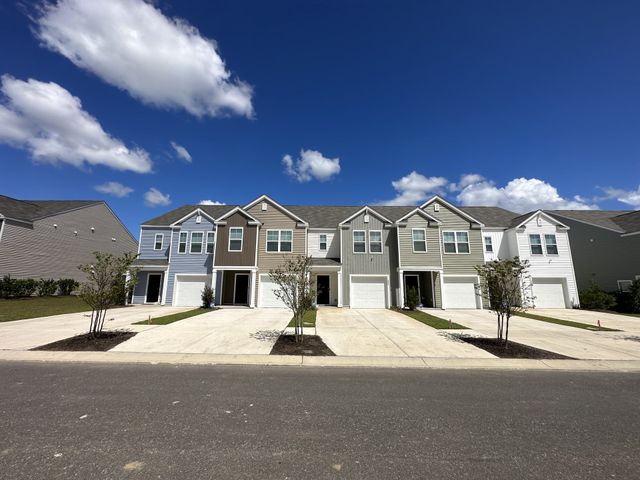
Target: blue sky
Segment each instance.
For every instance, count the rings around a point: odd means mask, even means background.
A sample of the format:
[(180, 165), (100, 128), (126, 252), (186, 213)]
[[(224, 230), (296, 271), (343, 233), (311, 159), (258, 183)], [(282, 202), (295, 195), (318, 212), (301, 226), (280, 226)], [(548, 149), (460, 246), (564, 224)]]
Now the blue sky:
[[(114, 0), (108, 10), (73, 0), (35, 4), (22, 1), (0, 3), (0, 72), (3, 76), (0, 106), (0, 193), (22, 199), (104, 198), (134, 233), (139, 223), (178, 205), (206, 200), (242, 204), (265, 192), (283, 203), (330, 204), (417, 203), (437, 192), (456, 203), (498, 205), (524, 212), (533, 208), (584, 208), (635, 209), (640, 208), (640, 39), (638, 2), (507, 2), (236, 1), (232, 2), (159, 0), (151, 6), (138, 0)], [(113, 181), (126, 188), (113, 189)]]

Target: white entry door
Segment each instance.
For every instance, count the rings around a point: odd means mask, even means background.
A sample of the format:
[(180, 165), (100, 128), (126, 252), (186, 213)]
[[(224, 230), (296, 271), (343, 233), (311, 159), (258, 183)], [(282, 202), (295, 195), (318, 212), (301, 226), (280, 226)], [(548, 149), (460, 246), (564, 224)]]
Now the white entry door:
[(202, 304), (201, 294), (206, 284), (209, 284), (210, 280), (208, 276), (204, 275), (191, 276), (189, 275), (177, 275), (176, 282), (175, 306), (191, 306), (195, 307), (203, 305)]
[(565, 291), (564, 280), (555, 278), (534, 278), (532, 292), (534, 297), (534, 305), (538, 308), (566, 308)]
[(350, 308), (387, 308), (389, 303), (387, 298), (388, 286), (388, 278), (379, 276), (356, 276), (351, 277), (350, 294)]
[(445, 306), (448, 309), (473, 309), (478, 308), (477, 297), (475, 287), (476, 279), (473, 277), (443, 277)]

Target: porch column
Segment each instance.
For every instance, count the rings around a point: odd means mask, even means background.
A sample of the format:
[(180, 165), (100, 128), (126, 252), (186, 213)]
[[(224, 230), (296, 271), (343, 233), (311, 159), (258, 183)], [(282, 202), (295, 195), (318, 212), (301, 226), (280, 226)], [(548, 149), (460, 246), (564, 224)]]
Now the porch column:
[(254, 308), (256, 305), (256, 297), (257, 293), (256, 282), (256, 271), (252, 270), (250, 274), (250, 299), (249, 304), (250, 308)]
[(129, 286), (129, 284), (131, 280), (131, 275), (129, 270), (127, 270), (125, 277), (125, 294), (126, 292), (125, 299), (125, 305), (130, 305), (128, 292)]
[(404, 308), (405, 304), (404, 289), (404, 285), (403, 278), (404, 270), (399, 270), (399, 295), (398, 304), (400, 308)]
[(340, 268), (337, 273), (337, 278), (338, 298), (338, 307), (342, 307), (343, 305), (343, 294), (342, 275), (342, 271)]
[(212, 272), (212, 276), (211, 287), (214, 293), (214, 305), (216, 305), (217, 288), (217, 270), (214, 269)]
[(441, 307), (443, 310), (446, 309), (446, 304), (444, 286), (443, 276), (443, 272), (439, 272), (439, 276), (438, 274), (439, 279), (441, 295), (441, 302), (442, 306)]

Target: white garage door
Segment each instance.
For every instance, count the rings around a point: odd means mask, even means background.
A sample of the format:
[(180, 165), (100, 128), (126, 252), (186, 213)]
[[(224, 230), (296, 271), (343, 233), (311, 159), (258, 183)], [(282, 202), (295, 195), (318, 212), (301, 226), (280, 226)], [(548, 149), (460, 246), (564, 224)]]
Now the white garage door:
[(351, 277), (350, 300), (350, 308), (387, 308), (388, 304), (387, 295), (387, 278), (376, 276), (367, 276), (363, 277)]
[(202, 302), (201, 297), (202, 292), (206, 284), (210, 284), (210, 281), (207, 275), (199, 276), (182, 276), (178, 275), (176, 281), (176, 287), (175, 306), (201, 306)]
[(538, 308), (566, 308), (565, 293), (564, 283), (563, 279), (543, 278), (533, 278), (533, 285), (534, 305)]
[(275, 295), (274, 291), (279, 289), (276, 285), (270, 278), (268, 275), (261, 275), (260, 278), (259, 303), (260, 301), (259, 307), (283, 308), (287, 308), (285, 304)]
[(462, 309), (474, 309), (478, 307), (477, 302), (475, 286), (476, 279), (467, 277), (443, 277), (444, 287), (444, 291), (445, 307), (453, 309), (457, 308)]

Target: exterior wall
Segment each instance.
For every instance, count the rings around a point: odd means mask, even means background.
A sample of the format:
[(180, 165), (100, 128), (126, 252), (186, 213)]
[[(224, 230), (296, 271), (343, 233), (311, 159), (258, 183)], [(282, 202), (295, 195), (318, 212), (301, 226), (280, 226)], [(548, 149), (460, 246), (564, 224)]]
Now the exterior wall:
[(165, 272), (159, 271), (156, 272), (152, 271), (140, 271), (138, 274), (138, 282), (134, 288), (134, 291), (132, 301), (133, 304), (143, 304), (145, 301), (147, 282), (149, 273), (153, 274), (160, 273), (164, 276), (161, 278), (161, 285), (160, 298), (164, 300), (164, 278)]
[[(340, 258), (339, 232), (335, 229), (329, 229), (325, 230), (310, 230), (308, 233), (308, 255), (317, 258)], [(323, 251), (319, 249), (320, 241), (320, 237), (321, 233), (327, 235), (327, 250)]]
[[(439, 236), (439, 231), (437, 225), (429, 225), (428, 221), (422, 216), (415, 214), (408, 219), (406, 226), (399, 226), (397, 230), (400, 252), (400, 266), (418, 266), (441, 267), (441, 246)], [(427, 249), (427, 253), (413, 253), (412, 228), (424, 228), (426, 231)]]
[[(169, 255), (169, 246), (171, 242), (172, 229), (168, 227), (142, 227), (140, 233), (139, 255), (141, 259), (168, 259)], [(155, 235), (159, 233), (163, 235), (163, 248), (160, 250), (154, 250)]]
[[(364, 223), (364, 212), (347, 224), (347, 228), (342, 228), (341, 232), (342, 238), (342, 265), (343, 270), (342, 281), (343, 294), (342, 298), (343, 306), (348, 306), (350, 302), (349, 293), (349, 279), (351, 274), (376, 274), (389, 276), (391, 294), (390, 305), (398, 305), (398, 257), (396, 231), (394, 227), (385, 227), (383, 222), (374, 215), (369, 213), (369, 223)], [(367, 254), (353, 254), (353, 239), (352, 234), (353, 230), (367, 230)], [(369, 254), (369, 230), (382, 230), (383, 254)]]
[[(249, 225), (249, 219), (238, 212), (225, 219), (227, 225), (218, 225), (215, 252), (215, 262), (216, 266), (255, 266), (256, 262), (256, 256), (257, 226)], [(229, 239), (228, 234), (230, 227), (243, 227), (243, 243), (241, 252), (228, 252), (228, 243)]]
[[(98, 204), (36, 221), (29, 225), (18, 222), (7, 221), (4, 226), (0, 243), (0, 277), (9, 274), (16, 278), (73, 278), (82, 282), (86, 277), (77, 269), (78, 265), (90, 263), (94, 258), (93, 251), (100, 251), (118, 255), (128, 252), (135, 253), (138, 248), (137, 243), (105, 204)], [(95, 229), (92, 234), (91, 227)]]
[[(488, 262), (500, 259), (512, 258), (515, 255), (511, 255), (509, 243), (509, 238), (504, 231), (487, 230), (483, 230), (482, 233), (483, 248), (485, 261)], [(484, 237), (491, 237), (492, 240), (493, 252), (486, 252), (484, 244)]]

